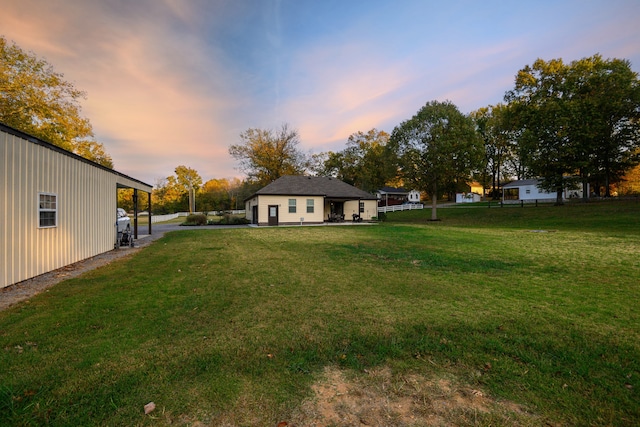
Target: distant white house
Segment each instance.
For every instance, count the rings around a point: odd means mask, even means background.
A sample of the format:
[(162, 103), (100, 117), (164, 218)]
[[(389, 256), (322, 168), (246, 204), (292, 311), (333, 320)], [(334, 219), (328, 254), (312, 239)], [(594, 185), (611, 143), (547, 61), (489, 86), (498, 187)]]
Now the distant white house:
[[(537, 179), (527, 179), (523, 180), (517, 180), (502, 186), (503, 200), (505, 203), (521, 201), (528, 202), (538, 201), (543, 202), (555, 202), (557, 197), (556, 192), (550, 192), (540, 189), (539, 187), (541, 180)], [(565, 189), (562, 194), (563, 199), (576, 198), (581, 198), (583, 193), (581, 189), (573, 190)]]
[(456, 193), (456, 203), (469, 203), (480, 202), (482, 198), (480, 194), (470, 192), (468, 193)]
[(469, 203), (480, 202), (484, 193), (484, 187), (479, 183), (474, 181), (468, 184), (470, 191), (466, 192), (456, 193), (456, 203)]
[(377, 196), (379, 206), (389, 206), (398, 205), (404, 203), (410, 203), (419, 204), (421, 201), (421, 193), (415, 189), (408, 191), (403, 188), (388, 187), (388, 186), (376, 191), (376, 198)]

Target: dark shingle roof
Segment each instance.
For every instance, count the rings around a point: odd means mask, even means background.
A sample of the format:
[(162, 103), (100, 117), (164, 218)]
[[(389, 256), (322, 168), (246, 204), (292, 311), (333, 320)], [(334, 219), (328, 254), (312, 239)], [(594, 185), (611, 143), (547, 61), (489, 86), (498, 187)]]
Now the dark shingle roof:
[(520, 186), (531, 185), (538, 185), (541, 181), (537, 179), (525, 179), (523, 180), (519, 180), (513, 181), (507, 184), (503, 185), (502, 189), (507, 188), (516, 188)]
[(377, 199), (374, 195), (366, 192), (335, 178), (325, 177), (297, 176), (290, 176), (281, 177), (256, 192), (253, 196), (260, 195), (285, 195), (308, 196), (323, 196), (331, 198), (350, 199)]
[(401, 195), (408, 194), (407, 190), (401, 187), (402, 188), (398, 188), (387, 186), (384, 187), (377, 191), (382, 194), (399, 194)]

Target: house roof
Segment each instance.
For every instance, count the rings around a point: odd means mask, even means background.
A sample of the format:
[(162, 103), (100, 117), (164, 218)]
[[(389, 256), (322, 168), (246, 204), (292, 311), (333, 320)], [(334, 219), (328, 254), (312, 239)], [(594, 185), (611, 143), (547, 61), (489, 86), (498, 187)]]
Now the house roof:
[(502, 189), (509, 188), (515, 188), (528, 185), (538, 185), (540, 181), (537, 179), (527, 179), (523, 180), (519, 180), (513, 181), (507, 184), (503, 185)]
[(295, 176), (289, 175), (279, 178), (256, 192), (250, 198), (261, 195), (323, 196), (328, 198), (345, 199), (377, 199), (374, 195), (366, 192), (335, 178), (327, 177)]
[(376, 191), (381, 194), (392, 194), (405, 195), (409, 193), (410, 192), (403, 188), (398, 188), (386, 186)]

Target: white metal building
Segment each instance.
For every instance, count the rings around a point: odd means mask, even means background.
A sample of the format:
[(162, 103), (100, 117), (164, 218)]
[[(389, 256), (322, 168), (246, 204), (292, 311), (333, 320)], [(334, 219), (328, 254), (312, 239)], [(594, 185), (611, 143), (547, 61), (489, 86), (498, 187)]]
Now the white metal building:
[(538, 187), (540, 180), (536, 179), (527, 179), (523, 180), (517, 180), (502, 186), (503, 195), (503, 199), (505, 202), (514, 201), (533, 201), (537, 200), (542, 201), (556, 201), (556, 193), (543, 190)]
[(114, 249), (117, 200), (117, 188), (133, 188), (136, 195), (138, 190), (146, 192), (150, 196), (152, 186), (83, 158), (72, 153), (11, 128), (0, 124), (0, 245), (0, 288), (2, 288)]

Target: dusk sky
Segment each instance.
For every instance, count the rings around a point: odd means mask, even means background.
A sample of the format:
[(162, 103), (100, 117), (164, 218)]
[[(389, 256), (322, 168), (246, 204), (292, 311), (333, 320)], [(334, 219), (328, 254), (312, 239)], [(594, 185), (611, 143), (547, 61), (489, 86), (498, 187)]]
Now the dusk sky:
[(396, 125), (414, 115), (426, 102), (450, 100), (464, 113), (502, 101), (505, 92), (513, 87), (516, 71), (538, 59), (562, 58), (566, 63), (599, 53), (605, 58), (628, 58), (634, 71), (640, 71), (640, 0), (469, 1), (231, 0), (0, 0), (0, 35), (45, 60), (88, 95), (82, 102), (83, 114), (91, 120), (97, 141), (103, 143), (117, 170), (153, 185), (182, 165), (196, 169), (204, 179), (242, 177), (228, 151), (229, 145), (240, 143), (239, 134), (249, 128), (279, 128), (284, 122), (299, 130), (302, 152), (342, 151), (350, 134), (375, 128), (391, 132)]

